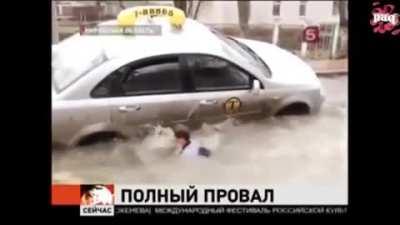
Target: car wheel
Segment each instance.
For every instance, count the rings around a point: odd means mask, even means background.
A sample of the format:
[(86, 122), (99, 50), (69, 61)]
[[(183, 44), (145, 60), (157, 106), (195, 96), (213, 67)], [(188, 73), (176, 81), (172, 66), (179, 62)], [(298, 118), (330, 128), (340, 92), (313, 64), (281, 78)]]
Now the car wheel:
[(123, 135), (116, 132), (100, 132), (98, 133), (92, 134), (87, 136), (83, 138), (79, 141), (78, 146), (86, 146), (103, 143), (115, 143), (124, 141), (128, 138), (124, 136)]
[(310, 113), (310, 109), (308, 105), (304, 103), (295, 103), (291, 104), (278, 111), (275, 115), (277, 116), (292, 115), (301, 115), (308, 114)]

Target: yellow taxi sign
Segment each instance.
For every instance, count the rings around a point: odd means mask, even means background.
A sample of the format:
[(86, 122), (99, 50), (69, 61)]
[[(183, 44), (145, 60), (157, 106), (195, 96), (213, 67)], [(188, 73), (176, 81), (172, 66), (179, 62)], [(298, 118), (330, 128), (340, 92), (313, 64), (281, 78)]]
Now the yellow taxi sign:
[(139, 17), (168, 17), (170, 22), (172, 26), (180, 28), (184, 23), (186, 19), (185, 13), (180, 9), (174, 7), (166, 6), (139, 6), (131, 8), (125, 9), (118, 14), (117, 20), (119, 26), (133, 26)]

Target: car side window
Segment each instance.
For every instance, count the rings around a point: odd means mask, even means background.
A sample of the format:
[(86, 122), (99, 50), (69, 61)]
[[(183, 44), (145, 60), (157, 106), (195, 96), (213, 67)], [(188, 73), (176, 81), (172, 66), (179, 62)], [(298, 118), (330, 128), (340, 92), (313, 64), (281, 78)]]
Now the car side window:
[(217, 57), (210, 56), (204, 55), (191, 55), (186, 57), (188, 65), (192, 72), (192, 78), (194, 87), (196, 91), (207, 91), (226, 90), (249, 89), (251, 88), (249, 75), (240, 69), (235, 66), (231, 63)]
[(178, 57), (169, 57), (163, 58), (155, 59), (135, 64), (127, 65), (120, 68), (112, 73), (95, 88), (92, 93), (92, 97), (107, 97), (128, 96), (152, 94), (175, 93), (182, 91), (182, 83), (180, 75), (180, 67)]

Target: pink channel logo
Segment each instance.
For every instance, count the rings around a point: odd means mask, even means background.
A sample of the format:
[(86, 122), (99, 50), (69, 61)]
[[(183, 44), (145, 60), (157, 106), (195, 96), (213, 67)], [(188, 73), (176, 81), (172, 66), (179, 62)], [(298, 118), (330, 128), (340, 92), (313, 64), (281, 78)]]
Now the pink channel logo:
[(399, 14), (394, 12), (395, 8), (395, 6), (391, 4), (389, 4), (381, 5), (381, 2), (377, 1), (372, 4), (374, 8), (372, 9), (371, 13), (373, 17), (370, 21), (371, 27), (372, 25), (374, 33), (379, 33), (383, 34), (387, 32), (389, 32), (393, 35), (399, 35), (400, 33), (400, 28), (395, 29), (398, 24), (399, 26)]

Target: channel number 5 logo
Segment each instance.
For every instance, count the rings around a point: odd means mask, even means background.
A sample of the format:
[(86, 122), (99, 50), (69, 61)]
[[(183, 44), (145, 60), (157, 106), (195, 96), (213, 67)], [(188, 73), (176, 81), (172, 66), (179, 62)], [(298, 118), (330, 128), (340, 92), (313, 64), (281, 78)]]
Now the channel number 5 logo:
[(314, 43), (319, 41), (319, 27), (317, 26), (309, 26), (304, 29), (303, 36), (303, 40), (308, 43)]

